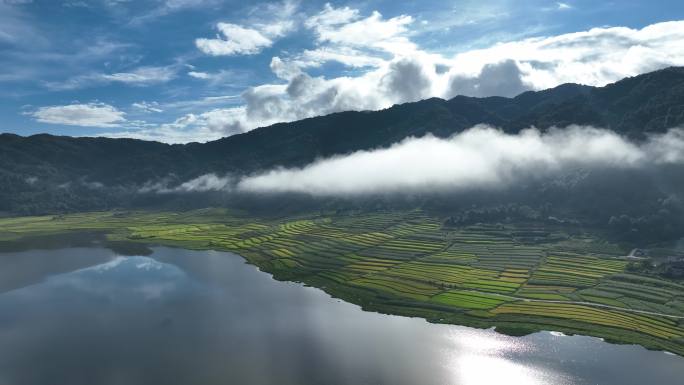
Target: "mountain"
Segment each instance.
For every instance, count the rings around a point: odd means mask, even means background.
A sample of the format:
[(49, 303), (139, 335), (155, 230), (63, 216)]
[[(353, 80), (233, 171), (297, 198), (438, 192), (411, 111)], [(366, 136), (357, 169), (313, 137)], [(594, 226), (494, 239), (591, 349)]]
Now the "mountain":
[(602, 87), (567, 84), (543, 91), (523, 93), (513, 98), (496, 97), (478, 98), (459, 96), (449, 100), (435, 98), (398, 105), (379, 111), (342, 112), (289, 123), (280, 123), (211, 142), (174, 145), (130, 139), (76, 138), (43, 134), (24, 137), (12, 134), (0, 134), (0, 211), (15, 213), (34, 213), (105, 208), (128, 205), (135, 198), (125, 193), (136, 191), (147, 182), (164, 179), (176, 184), (207, 173), (246, 174), (277, 166), (302, 166), (318, 158), (361, 150), (388, 146), (409, 136), (422, 136), (429, 133), (444, 138), (482, 122), (513, 133), (534, 125), (542, 130), (554, 126), (562, 127), (573, 124), (590, 125), (611, 129), (636, 140), (642, 139), (648, 134), (684, 124), (684, 67), (672, 67), (630, 78)]

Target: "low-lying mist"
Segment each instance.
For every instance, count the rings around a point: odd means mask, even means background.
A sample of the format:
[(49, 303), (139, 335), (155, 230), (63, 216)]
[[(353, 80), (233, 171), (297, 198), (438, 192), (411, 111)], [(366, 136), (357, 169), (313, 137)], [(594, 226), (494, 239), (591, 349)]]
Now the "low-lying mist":
[(647, 135), (641, 140), (630, 140), (610, 130), (584, 126), (573, 126), (542, 131), (532, 128), (511, 134), (488, 126), (479, 125), (449, 137), (410, 137), (388, 146), (319, 159), (308, 164), (291, 162), (292, 157), (276, 158), (287, 164), (305, 164), (299, 167), (275, 167), (258, 169), (257, 163), (239, 164), (229, 158), (224, 162), (192, 161), (185, 167), (167, 167), (158, 173), (145, 169), (132, 177), (101, 179), (95, 173), (57, 180), (39, 178), (37, 174), (18, 175), (18, 183), (28, 192), (0, 203), (0, 209), (18, 207), (27, 214), (124, 208), (182, 210), (208, 207), (227, 207), (254, 215), (285, 216), (310, 212), (345, 213), (384, 210), (423, 210), (443, 219), (445, 223), (456, 226), (479, 223), (506, 223), (518, 221), (543, 221), (551, 225), (591, 226), (614, 234), (616, 239), (632, 242), (655, 242), (677, 240), (684, 236), (684, 130), (676, 128), (663, 133)]
[(434, 192), (439, 191), (490, 190), (505, 188), (537, 179), (555, 176), (571, 169), (655, 169), (661, 166), (684, 163), (684, 130), (672, 129), (664, 134), (651, 135), (645, 142), (635, 143), (609, 130), (582, 126), (574, 126), (542, 132), (534, 128), (524, 130), (517, 134), (508, 134), (489, 126), (479, 125), (448, 138), (438, 138), (430, 135), (419, 138), (408, 138), (387, 148), (352, 153), (319, 160), (301, 168), (278, 168), (239, 179), (235, 185), (226, 183), (241, 192), (264, 193), (303, 193), (318, 196), (355, 196), (369, 194)]
[(163, 179), (160, 181), (152, 182), (148, 182), (138, 189), (138, 192), (143, 193), (163, 193), (161, 194), (174, 193), (201, 192), (218, 191), (228, 191), (232, 190), (235, 183), (231, 177), (220, 177), (213, 173), (205, 174), (184, 182), (174, 187), (168, 187), (171, 182), (170, 178)]

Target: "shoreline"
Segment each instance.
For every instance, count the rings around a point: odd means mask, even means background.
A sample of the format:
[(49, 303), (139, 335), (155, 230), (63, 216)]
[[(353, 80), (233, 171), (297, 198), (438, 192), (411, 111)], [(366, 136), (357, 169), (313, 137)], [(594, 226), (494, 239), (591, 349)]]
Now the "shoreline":
[[(435, 302), (433, 297), (417, 297), (413, 299), (380, 289), (339, 283), (320, 274), (328, 270), (309, 271), (309, 274), (299, 274), (284, 265), (275, 265), (274, 261), (257, 248), (233, 248), (222, 245), (204, 235), (199, 243), (195, 237), (183, 238), (177, 234), (153, 237), (141, 237), (136, 235), (136, 229), (146, 226), (144, 220), (137, 221), (129, 219), (118, 225), (110, 224), (96, 229), (92, 226), (80, 229), (80, 234), (88, 238), (96, 234), (95, 242), (113, 250), (134, 246), (131, 250), (138, 255), (146, 248), (156, 245), (194, 250), (212, 250), (236, 254), (261, 271), (270, 274), (275, 280), (293, 282), (320, 289), (332, 297), (360, 306), (362, 310), (394, 315), (422, 318), (431, 323), (459, 325), (481, 329), (492, 329), (503, 334), (517, 336), (543, 331), (552, 331), (601, 338), (610, 343), (639, 345), (651, 350), (662, 350), (684, 357), (684, 344), (677, 339), (659, 338), (638, 329), (632, 330), (606, 325), (583, 322), (579, 320), (544, 316), (496, 312), (505, 305), (516, 310), (515, 305), (536, 303), (543, 307), (561, 306), (583, 312), (597, 312), (621, 319), (649, 320), (664, 319), (672, 315), (678, 320), (684, 317), (679, 315), (660, 314), (638, 309), (620, 309), (614, 306), (596, 303), (565, 301), (548, 301), (537, 299), (526, 299), (513, 294), (494, 293), (464, 288), (443, 290), (442, 293), (470, 293), (475, 296), (487, 294), (487, 298), (497, 298), (507, 300), (489, 310), (469, 309)], [(67, 222), (53, 228), (52, 237), (68, 241), (78, 237), (79, 230)], [(0, 241), (5, 247), (13, 242), (33, 244), (32, 239), (40, 239), (47, 234), (39, 231), (14, 232), (15, 239)], [(155, 222), (154, 231), (166, 231), (163, 224)], [(175, 223), (166, 225), (172, 231), (181, 225)], [(660, 326), (652, 333), (670, 332)], [(216, 224), (190, 225), (211, 227)], [(673, 330), (679, 330), (675, 321)]]

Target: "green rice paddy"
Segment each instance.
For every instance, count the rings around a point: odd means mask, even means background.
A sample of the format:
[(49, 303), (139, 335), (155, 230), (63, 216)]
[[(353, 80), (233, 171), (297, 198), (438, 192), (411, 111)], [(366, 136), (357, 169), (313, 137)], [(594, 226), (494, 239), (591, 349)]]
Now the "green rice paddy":
[(360, 305), (369, 310), (425, 318), (433, 322), (455, 323), (479, 327), (492, 327), (524, 333), (540, 330), (552, 330), (597, 336), (621, 343), (635, 343), (684, 355), (684, 285), (654, 277), (626, 273), (627, 261), (620, 257), (628, 252), (591, 233), (568, 235), (561, 229), (532, 223), (511, 225), (480, 225), (446, 229), (440, 220), (419, 211), (343, 214), (314, 214), (293, 218), (259, 218), (223, 209), (205, 209), (187, 212), (102, 212), (67, 215), (0, 219), (0, 244), (4, 249), (37, 244), (42, 239), (82, 233), (97, 234), (111, 244), (160, 244), (195, 249), (215, 249), (235, 252), (278, 279), (298, 281), (323, 289), (332, 295)]

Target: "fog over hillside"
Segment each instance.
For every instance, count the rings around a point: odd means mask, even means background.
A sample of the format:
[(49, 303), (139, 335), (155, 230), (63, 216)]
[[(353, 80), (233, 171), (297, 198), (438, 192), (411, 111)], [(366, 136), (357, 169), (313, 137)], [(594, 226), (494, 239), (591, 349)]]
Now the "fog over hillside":
[(684, 235), (684, 165), (684, 68), (672, 67), (598, 87), (569, 84), (538, 92), (525, 92), (513, 98), (477, 98), (460, 96), (447, 100), (433, 98), (394, 106), (380, 111), (350, 111), (264, 127), (211, 142), (176, 145), (141, 140), (37, 135), (26, 137), (9, 134), (0, 134), (0, 214), (38, 214), (117, 209), (185, 209), (220, 205), (272, 215), (318, 210), (428, 209), (451, 221), (462, 222), (554, 219), (609, 229), (625, 239), (678, 239)]
[(441, 190), (496, 189), (519, 183), (521, 178), (543, 178), (574, 168), (653, 168), (665, 164), (679, 164), (684, 162), (684, 130), (671, 128), (667, 133), (651, 135), (644, 143), (635, 143), (609, 130), (582, 126), (572, 126), (561, 129), (555, 128), (543, 133), (533, 127), (516, 134), (508, 134), (489, 126), (481, 125), (444, 139), (430, 135), (420, 138), (408, 138), (385, 149), (358, 152), (319, 160), (302, 168), (280, 168), (241, 179), (237, 187), (242, 191), (264, 192), (295, 192), (319, 195), (347, 195), (390, 192), (396, 193)]

